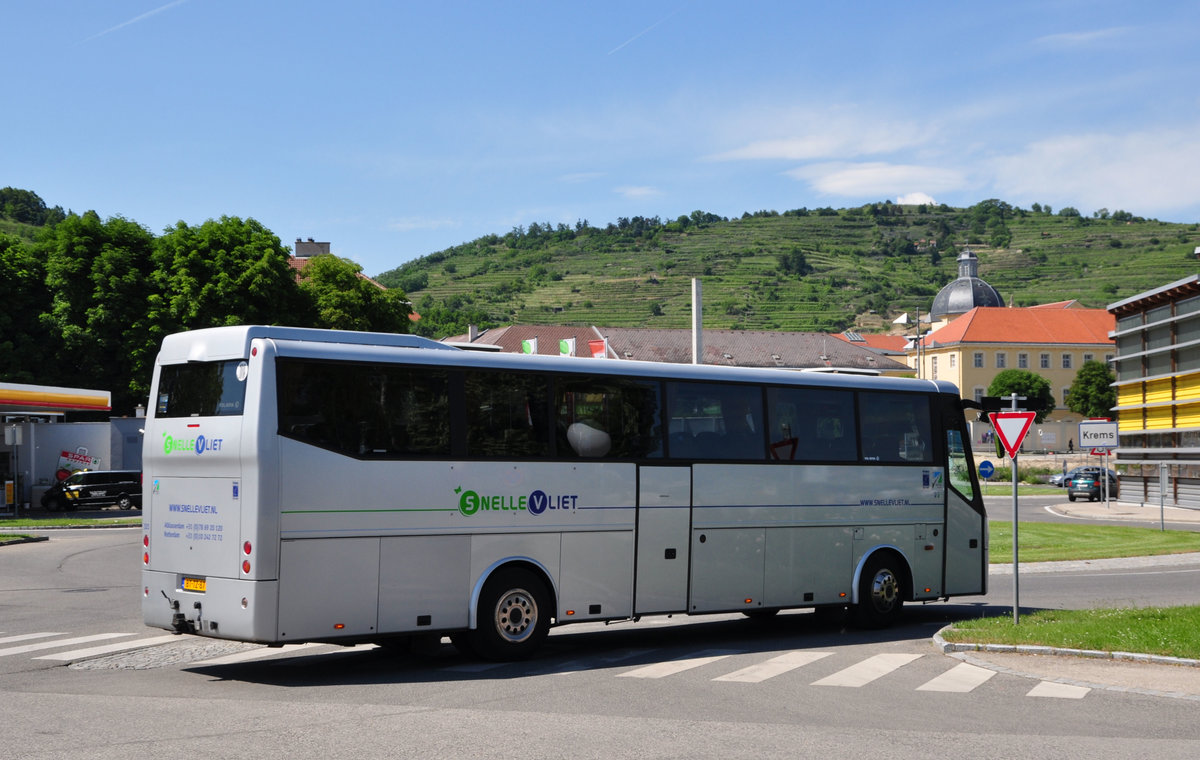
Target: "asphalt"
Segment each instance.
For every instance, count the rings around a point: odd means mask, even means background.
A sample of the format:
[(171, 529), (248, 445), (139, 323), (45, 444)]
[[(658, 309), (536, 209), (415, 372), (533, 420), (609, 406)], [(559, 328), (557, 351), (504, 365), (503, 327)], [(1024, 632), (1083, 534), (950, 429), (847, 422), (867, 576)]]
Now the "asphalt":
[[(1200, 661), (1133, 653), (1095, 651), (1034, 646), (989, 645), (947, 642), (937, 634), (933, 643), (946, 654), (975, 666), (1041, 681), (1047, 681), (1081, 689), (1103, 689), (1200, 701)], [(1081, 520), (1145, 522), (1192, 527), (1200, 524), (1200, 510), (1152, 506), (1126, 502), (1064, 502), (1048, 508), (1061, 515)], [(1157, 567), (1200, 567), (1200, 553), (1071, 562), (1021, 563), (1020, 573), (1047, 573), (1086, 569), (1115, 569)], [(995, 564), (989, 569), (992, 576), (1013, 574), (1012, 565)]]

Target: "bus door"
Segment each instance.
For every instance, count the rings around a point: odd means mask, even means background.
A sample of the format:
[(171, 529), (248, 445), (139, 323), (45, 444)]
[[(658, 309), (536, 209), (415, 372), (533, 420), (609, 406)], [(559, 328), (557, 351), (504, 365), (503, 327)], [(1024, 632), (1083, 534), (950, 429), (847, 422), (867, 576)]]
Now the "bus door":
[(687, 607), (691, 510), (691, 468), (686, 466), (674, 467), (652, 466), (639, 468), (637, 531), (637, 548), (634, 609), (636, 614), (685, 611)]

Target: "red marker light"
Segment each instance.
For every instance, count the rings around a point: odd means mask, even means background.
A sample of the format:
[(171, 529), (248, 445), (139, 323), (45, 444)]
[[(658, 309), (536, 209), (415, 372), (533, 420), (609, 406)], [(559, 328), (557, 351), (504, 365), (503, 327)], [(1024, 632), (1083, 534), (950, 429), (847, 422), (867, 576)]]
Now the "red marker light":
[(248, 574), (250, 571), (251, 566), (249, 560), (245, 560), (242, 564), (242, 572)]
[(149, 561), (149, 555), (146, 551), (143, 555), (143, 561), (144, 565), (148, 565)]
[(246, 541), (243, 545), (243, 551), (245, 555), (250, 555), (252, 551), (252, 546), (250, 541)]
[(144, 535), (143, 542), (144, 547), (148, 548), (149, 544), (149, 538), (148, 534)]

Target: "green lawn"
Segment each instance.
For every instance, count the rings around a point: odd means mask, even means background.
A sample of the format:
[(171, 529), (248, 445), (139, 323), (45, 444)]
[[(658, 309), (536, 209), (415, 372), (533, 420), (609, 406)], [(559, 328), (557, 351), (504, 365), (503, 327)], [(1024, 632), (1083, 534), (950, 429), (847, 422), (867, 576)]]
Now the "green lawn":
[(1157, 608), (1076, 610), (1043, 610), (1021, 615), (1016, 625), (1009, 616), (984, 618), (960, 622), (942, 634), (945, 641), (1016, 645), (1029, 645), (1113, 652), (1127, 652), (1196, 659), (1200, 659), (1200, 606)]
[[(1105, 526), (1074, 523), (1067, 524), (1023, 522), (1018, 524), (1018, 548), (1020, 562), (1080, 560), (1157, 555), (1200, 551), (1200, 532), (1180, 531), (1164, 531), (1148, 528)], [(994, 563), (1012, 563), (1012, 523), (1004, 521), (989, 521), (989, 560)]]

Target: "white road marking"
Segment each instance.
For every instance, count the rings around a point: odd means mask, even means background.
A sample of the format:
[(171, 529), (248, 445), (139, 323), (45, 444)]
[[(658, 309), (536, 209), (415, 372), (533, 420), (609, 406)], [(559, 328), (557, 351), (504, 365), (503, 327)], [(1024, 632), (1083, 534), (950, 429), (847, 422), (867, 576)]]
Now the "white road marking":
[(955, 667), (917, 688), (918, 691), (926, 691), (964, 693), (969, 692), (986, 682), (995, 675), (996, 671), (991, 670), (966, 663), (960, 663)]
[(908, 654), (888, 653), (873, 656), (854, 665), (815, 682), (811, 685), (824, 686), (836, 686), (854, 688), (860, 687), (880, 678), (903, 666), (923, 656), (919, 654)]
[(761, 663), (747, 667), (712, 680), (719, 681), (750, 683), (757, 683), (804, 666), (833, 654), (829, 652), (796, 651), (781, 655)]

